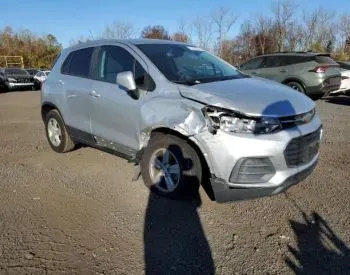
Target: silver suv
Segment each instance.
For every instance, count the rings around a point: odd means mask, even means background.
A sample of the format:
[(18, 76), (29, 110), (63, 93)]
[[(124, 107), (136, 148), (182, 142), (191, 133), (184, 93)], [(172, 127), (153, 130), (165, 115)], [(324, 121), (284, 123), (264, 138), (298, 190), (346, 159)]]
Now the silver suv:
[(42, 87), (41, 102), (41, 112), (48, 141), (53, 150), (60, 153), (71, 151), (79, 142), (123, 157), (137, 164), (145, 185), (155, 192), (173, 198), (182, 198), (192, 195), (201, 184), (219, 202), (259, 197), (280, 193), (308, 176), (315, 167), (322, 130), (321, 122), (315, 111), (315, 103), (304, 95), (273, 81), (254, 78), (238, 71), (232, 66), (208, 52), (194, 46), (171, 41), (153, 40), (104, 40), (80, 44), (62, 51)]

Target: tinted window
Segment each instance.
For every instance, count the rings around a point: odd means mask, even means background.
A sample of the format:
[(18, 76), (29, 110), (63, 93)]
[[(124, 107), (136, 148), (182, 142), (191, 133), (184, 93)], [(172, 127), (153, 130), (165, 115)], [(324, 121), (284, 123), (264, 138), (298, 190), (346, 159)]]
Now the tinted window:
[(30, 75), (35, 75), (38, 71), (39, 70), (29, 69), (25, 71), (27, 71)]
[(282, 66), (281, 62), (283, 57), (279, 56), (266, 56), (265, 59), (263, 67), (269, 68), (270, 67), (275, 67)]
[(122, 72), (129, 71), (133, 72), (135, 80), (137, 87), (142, 89), (145, 83), (145, 79), (147, 74), (146, 72), (135, 58), (126, 50), (120, 47), (116, 46), (105, 46), (101, 48), (99, 56), (99, 64), (98, 68), (97, 77), (100, 80), (112, 83), (116, 83), (116, 77), (118, 73)]
[(93, 51), (93, 48), (86, 48), (84, 49), (78, 50), (71, 53), (69, 55), (65, 61), (62, 67), (62, 73), (79, 76), (83, 77), (87, 77), (89, 76), (90, 66), (91, 59)]
[(263, 59), (262, 57), (258, 57), (260, 58), (256, 58), (251, 60), (246, 63), (241, 65), (241, 68), (244, 70), (251, 70), (258, 69), (262, 63)]
[(331, 57), (327, 56), (323, 56), (319, 55), (321, 56), (315, 56), (315, 59), (317, 63), (321, 64), (325, 64), (338, 65)]

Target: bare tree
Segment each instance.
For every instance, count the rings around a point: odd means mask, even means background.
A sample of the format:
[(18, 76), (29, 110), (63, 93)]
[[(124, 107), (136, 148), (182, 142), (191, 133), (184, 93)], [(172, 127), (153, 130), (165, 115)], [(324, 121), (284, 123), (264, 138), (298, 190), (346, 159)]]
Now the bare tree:
[(212, 26), (212, 21), (207, 18), (203, 17), (197, 17), (193, 23), (193, 27), (194, 31), (197, 41), (198, 46), (199, 46), (205, 49), (209, 49), (210, 48), (210, 44), (212, 41), (212, 33), (213, 35)]
[(274, 15), (274, 22), (273, 22), (275, 26), (275, 35), (278, 48), (278, 51), (284, 51), (284, 47), (289, 25), (292, 20), (296, 7), (293, 1), (291, 0), (278, 0), (272, 4), (272, 11)]
[(318, 8), (318, 9), (309, 14), (305, 12), (303, 17), (304, 25), (304, 48), (308, 50), (313, 49), (322, 50), (322, 48), (326, 48), (326, 44), (328, 40), (329, 40), (333, 37), (332, 28), (330, 25), (332, 16), (330, 12), (322, 8)]
[(302, 48), (303, 30), (303, 29), (302, 25), (297, 22), (294, 18), (287, 28), (286, 37), (286, 45), (290, 51), (294, 51)]
[(350, 35), (350, 13), (343, 13), (339, 18), (338, 25), (337, 23), (337, 28), (339, 32), (338, 38), (339, 44), (339, 49), (341, 53), (341, 54), (343, 57), (347, 51), (349, 55), (350, 53), (350, 47), (349, 43)]
[(127, 22), (119, 22), (115, 21), (112, 25), (106, 27), (100, 37), (102, 38), (109, 39), (126, 39), (131, 38), (135, 36), (134, 28), (132, 24)]
[(260, 54), (265, 54), (265, 52), (267, 45), (266, 45), (269, 41), (269, 37), (271, 33), (272, 25), (272, 20), (269, 18), (261, 14), (258, 14), (256, 18), (256, 27), (258, 42), (259, 50)]
[(249, 20), (247, 20), (243, 22), (241, 26), (239, 35), (238, 35), (235, 40), (236, 45), (236, 49), (237, 47), (241, 53), (241, 57), (242, 61), (255, 55), (256, 54), (255, 47), (255, 43), (254, 39), (256, 34), (256, 32), (251, 23)]
[(225, 38), (226, 40), (226, 36), (229, 32), (233, 25), (236, 21), (237, 20), (237, 16), (230, 11), (229, 8), (222, 7), (217, 10), (213, 12), (211, 18), (212, 16), (213, 23), (215, 27), (215, 31), (218, 35), (217, 42), (217, 52), (219, 56), (222, 56), (222, 43)]
[(193, 30), (192, 25), (188, 23), (188, 21), (181, 19), (179, 22), (178, 26), (178, 30), (177, 33), (180, 33), (182, 36), (187, 37), (187, 41), (185, 42), (191, 42), (192, 38), (192, 34)]

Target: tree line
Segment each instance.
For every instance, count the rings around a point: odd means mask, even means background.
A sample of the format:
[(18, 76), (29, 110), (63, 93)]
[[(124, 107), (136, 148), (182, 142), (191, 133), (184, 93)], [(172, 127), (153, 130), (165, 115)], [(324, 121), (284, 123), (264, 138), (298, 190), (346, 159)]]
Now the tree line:
[[(145, 26), (138, 35), (132, 23), (116, 22), (105, 28), (98, 37), (111, 39), (142, 38), (166, 39), (192, 43), (215, 53), (225, 60), (233, 64), (241, 63), (250, 58), (259, 55), (273, 52), (294, 51), (309, 51), (330, 53), (336, 60), (350, 60), (350, 12), (336, 13), (317, 6), (313, 11), (306, 11), (297, 6), (293, 0), (276, 0), (271, 2), (269, 13), (252, 13), (250, 18), (241, 23), (237, 36), (231, 35), (232, 28), (236, 23), (239, 15), (231, 11), (229, 7), (221, 7), (206, 15), (201, 15), (190, 21), (183, 20), (179, 21), (177, 31), (171, 34), (163, 25)], [(78, 43), (89, 39), (82, 37), (79, 39), (71, 42)]]
[[(141, 31), (137, 31), (132, 23), (126, 22), (116, 22), (107, 26), (98, 35), (94, 35), (93, 39), (111, 39), (147, 38), (173, 40), (190, 43), (206, 49), (213, 52), (232, 64), (239, 64), (254, 56), (273, 52), (294, 51), (305, 51), (328, 52), (337, 60), (350, 60), (350, 11), (340, 14), (318, 7), (311, 11), (306, 11), (297, 6), (293, 0), (276, 0), (271, 2), (269, 13), (252, 13), (250, 18), (242, 22), (236, 35), (231, 34), (239, 16), (231, 11), (229, 7), (221, 7), (211, 13), (199, 16), (191, 20), (179, 20), (176, 32), (170, 33), (163, 25), (152, 25), (144, 27)], [(22, 55), (26, 66), (41, 67), (47, 67), (61, 49), (60, 45), (54, 35), (50, 34), (41, 38), (28, 31), (16, 33), (10, 28), (6, 27), (0, 34), (0, 55)], [(72, 40), (71, 45), (92, 39), (92, 33), (90, 37), (81, 37)]]
[[(61, 45), (53, 34), (50, 34), (42, 36), (38, 36), (34, 34), (29, 30), (25, 30), (16, 32), (10, 27), (6, 27), (2, 30), (0, 30), (0, 56), (22, 56), (23, 58), (24, 66), (28, 68), (41, 68), (43, 69), (50, 68), (53, 61), (62, 49)], [(0, 67), (5, 66), (3, 58), (0, 58)]]

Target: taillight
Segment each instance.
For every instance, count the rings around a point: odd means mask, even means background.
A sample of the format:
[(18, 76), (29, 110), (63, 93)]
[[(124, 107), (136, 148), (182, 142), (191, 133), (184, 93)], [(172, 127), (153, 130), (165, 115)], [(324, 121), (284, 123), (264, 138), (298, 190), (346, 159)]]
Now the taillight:
[(316, 67), (312, 70), (312, 71), (316, 73), (323, 73), (327, 70), (328, 66), (318, 66)]

